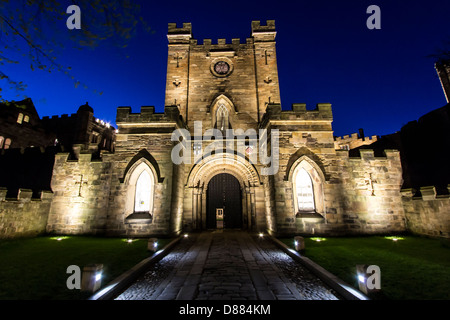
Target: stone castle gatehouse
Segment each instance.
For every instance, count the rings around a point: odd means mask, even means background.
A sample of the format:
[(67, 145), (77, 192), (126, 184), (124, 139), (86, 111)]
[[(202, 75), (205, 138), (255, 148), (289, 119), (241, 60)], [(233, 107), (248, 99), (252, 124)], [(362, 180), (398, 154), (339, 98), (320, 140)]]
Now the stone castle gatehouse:
[[(22, 201), (41, 216), (39, 226), (49, 233), (66, 234), (99, 234), (125, 236), (175, 235), (182, 232), (224, 228), (237, 228), (258, 232), (268, 232), (275, 235), (311, 234), (330, 235), (393, 233), (411, 230), (410, 222), (421, 224), (408, 192), (401, 192), (403, 181), (400, 151), (385, 148), (381, 154), (365, 148), (360, 149), (357, 157), (346, 148), (337, 148), (332, 126), (333, 117), (331, 103), (319, 103), (312, 109), (303, 104), (293, 104), (289, 111), (281, 108), (275, 39), (276, 35), (275, 22), (269, 19), (265, 25), (253, 20), (251, 27), (251, 36), (243, 42), (239, 39), (211, 41), (205, 38), (201, 44), (193, 38), (191, 24), (185, 22), (182, 27), (170, 23), (168, 27), (168, 49), (165, 108), (163, 113), (156, 113), (154, 106), (141, 107), (140, 113), (132, 113), (130, 107), (118, 107), (116, 120), (118, 130), (113, 132), (114, 143), (108, 142), (108, 148), (98, 148), (106, 139), (87, 135), (85, 140), (97, 143), (75, 144), (71, 151), (56, 152), (51, 180), (51, 192), (42, 193), (40, 202), (25, 200), (26, 190), (19, 190), (18, 201)], [(421, 233), (449, 235), (448, 225), (433, 223)], [(14, 205), (5, 200), (6, 190), (0, 188), (0, 200), (4, 213), (14, 210)], [(78, 111), (93, 119), (93, 110), (86, 105)], [(182, 161), (174, 161), (174, 155), (181, 157)]]
[[(118, 128), (114, 152), (103, 152), (101, 158), (93, 161), (89, 150), (80, 150), (76, 160), (68, 160), (69, 153), (57, 153), (52, 180), (53, 198), (47, 225), (47, 232), (82, 234), (87, 233), (137, 236), (178, 234), (183, 231), (222, 228), (239, 228), (276, 234), (319, 234), (382, 233), (405, 231), (405, 222), (401, 198), (402, 172), (398, 150), (385, 150), (385, 157), (374, 157), (373, 151), (363, 150), (359, 158), (350, 158), (347, 150), (335, 150), (332, 123), (333, 119), (331, 105), (327, 103), (318, 104), (314, 110), (308, 110), (305, 104), (295, 104), (287, 111), (281, 109), (275, 40), (275, 21), (267, 21), (265, 26), (254, 20), (251, 27), (251, 36), (243, 43), (237, 38), (228, 43), (223, 38), (214, 43), (206, 38), (201, 45), (193, 37), (190, 23), (184, 23), (181, 28), (169, 23), (166, 94), (164, 113), (155, 113), (154, 107), (142, 107), (139, 113), (131, 113), (130, 107), (118, 107), (116, 121)], [(279, 155), (279, 167), (275, 174), (263, 175), (262, 171), (267, 164), (250, 161), (252, 154), (258, 152), (261, 129), (269, 135), (278, 129), (278, 147), (271, 151)], [(182, 152), (190, 155), (192, 160), (177, 164), (171, 158), (173, 150), (180, 141), (172, 141), (172, 133), (179, 128), (187, 130)], [(243, 152), (239, 152), (238, 139), (222, 137), (215, 139), (209, 132), (226, 132), (227, 129), (257, 132), (257, 136), (243, 139)], [(229, 152), (224, 148), (205, 156), (205, 149), (213, 142), (234, 144), (236, 152)], [(201, 130), (194, 133), (195, 121), (201, 124)], [(262, 147), (270, 149), (271, 139)], [(200, 154), (199, 162), (194, 160)]]

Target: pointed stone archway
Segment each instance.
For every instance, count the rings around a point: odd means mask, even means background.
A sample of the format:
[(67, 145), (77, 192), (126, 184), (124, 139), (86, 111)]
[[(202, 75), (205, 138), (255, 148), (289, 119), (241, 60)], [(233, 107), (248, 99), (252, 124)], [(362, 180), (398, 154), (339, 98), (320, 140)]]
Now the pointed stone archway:
[(264, 191), (260, 177), (257, 168), (242, 156), (224, 152), (207, 156), (192, 167), (188, 175), (185, 190), (183, 219), (185, 228), (192, 230), (203, 230), (207, 229), (207, 217), (210, 209), (208, 209), (208, 188), (212, 179), (219, 174), (225, 173), (234, 177), (239, 184), (241, 196), (242, 229), (258, 231), (266, 230), (266, 222), (264, 202)]
[(226, 173), (219, 173), (210, 180), (207, 191), (207, 206), (206, 225), (207, 229), (239, 229), (243, 227), (242, 204), (242, 194), (239, 182), (233, 175)]

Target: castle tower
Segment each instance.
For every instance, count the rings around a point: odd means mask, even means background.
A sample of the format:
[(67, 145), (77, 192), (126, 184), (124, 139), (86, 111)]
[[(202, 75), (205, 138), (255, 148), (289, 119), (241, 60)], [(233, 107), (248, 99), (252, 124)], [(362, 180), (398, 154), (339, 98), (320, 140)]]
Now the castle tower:
[(192, 131), (194, 121), (202, 121), (203, 130), (211, 128), (240, 128), (245, 130), (249, 128), (257, 129), (268, 104), (280, 103), (280, 97), (276, 56), (275, 39), (276, 33), (274, 20), (268, 20), (265, 25), (261, 25), (259, 21), (252, 21), (252, 37), (246, 39), (245, 43), (241, 43), (240, 39), (232, 39), (231, 43), (227, 43), (225, 39), (219, 39), (213, 43), (212, 39), (204, 39), (202, 44), (198, 44), (197, 40), (192, 38), (192, 28), (190, 23), (185, 23), (179, 29), (173, 22), (168, 25), (168, 52), (165, 106), (175, 105), (179, 108), (181, 116)]

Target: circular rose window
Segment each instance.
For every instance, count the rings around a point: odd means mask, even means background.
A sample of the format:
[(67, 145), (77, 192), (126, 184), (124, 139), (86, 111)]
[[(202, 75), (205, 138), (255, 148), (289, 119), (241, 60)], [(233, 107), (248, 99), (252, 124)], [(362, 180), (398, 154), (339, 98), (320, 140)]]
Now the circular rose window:
[(228, 77), (233, 71), (233, 62), (229, 59), (225, 57), (221, 57), (211, 61), (210, 70), (213, 75), (220, 78)]
[(215, 63), (214, 67), (214, 71), (219, 75), (224, 75), (228, 74), (230, 70), (230, 66), (227, 62), (223, 61), (218, 61), (220, 62)]

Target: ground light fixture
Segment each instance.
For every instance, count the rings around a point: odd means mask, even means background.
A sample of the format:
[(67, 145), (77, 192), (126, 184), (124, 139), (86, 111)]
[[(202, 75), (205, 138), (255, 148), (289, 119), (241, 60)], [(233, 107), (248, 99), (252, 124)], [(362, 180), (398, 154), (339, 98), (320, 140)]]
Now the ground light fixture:
[(357, 278), (358, 280), (359, 290), (366, 294), (369, 294), (373, 292), (379, 291), (381, 288), (381, 272), (379, 266), (375, 265), (356, 265)]
[(294, 246), (296, 251), (303, 251), (305, 248), (305, 242), (303, 237), (299, 236), (295, 236), (294, 239)]
[(70, 238), (66, 236), (54, 236), (56, 237), (52, 237), (49, 239), (57, 241), (61, 241)]
[(157, 238), (150, 238), (148, 241), (148, 251), (153, 252), (153, 253), (157, 251), (158, 243), (158, 242)]
[(88, 265), (83, 268), (83, 272), (81, 280), (81, 289), (82, 291), (93, 292), (97, 291), (101, 286), (102, 275), (103, 271), (103, 264), (91, 264), (93, 265)]
[(309, 239), (317, 242), (327, 241), (326, 240), (328, 239), (321, 237), (313, 237)]
[(261, 233), (259, 233), (259, 237), (262, 238), (264, 237), (264, 235), (261, 231)]
[(399, 236), (387, 236), (383, 238), (390, 240), (391, 240), (395, 242), (399, 241), (400, 240), (404, 240), (404, 238)]

